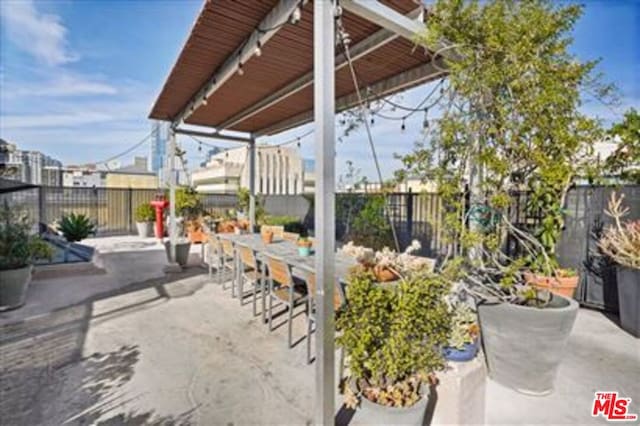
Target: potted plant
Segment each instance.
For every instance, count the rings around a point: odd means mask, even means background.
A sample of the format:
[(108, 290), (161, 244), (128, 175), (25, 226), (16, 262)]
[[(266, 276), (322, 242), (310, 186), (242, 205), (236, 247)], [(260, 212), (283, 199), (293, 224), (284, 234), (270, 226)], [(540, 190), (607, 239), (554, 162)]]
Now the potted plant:
[(640, 337), (640, 220), (623, 222), (623, 218), (629, 213), (629, 207), (622, 207), (624, 195), (618, 197), (613, 193), (609, 202), (606, 212), (614, 221), (613, 225), (606, 228), (602, 237), (599, 242), (599, 246), (604, 253), (616, 262), (616, 273), (618, 292), (620, 321), (622, 328), (636, 337)]
[(547, 290), (555, 294), (571, 298), (574, 294), (579, 282), (579, 276), (576, 270), (559, 268), (554, 268), (546, 274), (542, 273), (538, 273), (531, 271), (527, 271), (524, 275), (526, 282), (541, 290)]
[(0, 311), (18, 308), (25, 303), (27, 291), (31, 280), (33, 260), (52, 257), (52, 248), (37, 235), (31, 232), (32, 226), (26, 213), (14, 207), (9, 207), (6, 200), (0, 212)]
[(63, 216), (61, 220), (57, 225), (58, 232), (61, 233), (67, 242), (65, 246), (64, 257), (64, 261), (67, 262), (71, 245), (72, 243), (80, 241), (96, 233), (96, 226), (89, 218), (89, 217), (83, 214), (77, 214), (72, 212), (72, 213)]
[(185, 235), (185, 229), (184, 222), (180, 222), (177, 227), (178, 229), (178, 238), (176, 239), (175, 252), (175, 259), (172, 258), (171, 251), (171, 241), (172, 240), (168, 239), (164, 242), (167, 258), (170, 263), (174, 262), (181, 266), (181, 267), (185, 267), (187, 264), (190, 252), (191, 242)]
[(155, 212), (153, 207), (148, 203), (143, 203), (136, 208), (135, 213), (136, 225), (139, 237), (144, 238), (150, 238), (153, 234), (153, 223), (155, 216)]
[(444, 368), (444, 360), (439, 349), (448, 341), (449, 317), (445, 297), (450, 288), (449, 281), (441, 276), (419, 271), (394, 286), (381, 286), (376, 284), (376, 278), (370, 270), (361, 269), (351, 275), (346, 289), (349, 302), (348, 308), (339, 312), (336, 321), (336, 327), (340, 334), (336, 342), (344, 349), (349, 375), (345, 380), (344, 394), (347, 407), (359, 409), (359, 420), (364, 424), (401, 424), (422, 425), (428, 400), (428, 390), (435, 372)]
[(261, 233), (261, 237), (264, 244), (271, 244), (273, 241), (274, 236), (274, 232), (270, 230), (263, 230)]
[(187, 222), (187, 234), (189, 239), (191, 243), (201, 243), (205, 241), (207, 237), (205, 231), (204, 233), (203, 221), (202, 217), (198, 216), (190, 219)]
[(451, 318), (451, 333), (447, 345), (443, 348), (443, 352), (445, 359), (457, 362), (465, 362), (474, 359), (478, 350), (479, 327), (478, 322), (477, 315), (467, 303), (461, 302), (457, 302), (451, 306), (450, 312)]
[(298, 251), (300, 256), (305, 257), (306, 257), (310, 256), (311, 252), (312, 242), (308, 237), (300, 237), (297, 241)]

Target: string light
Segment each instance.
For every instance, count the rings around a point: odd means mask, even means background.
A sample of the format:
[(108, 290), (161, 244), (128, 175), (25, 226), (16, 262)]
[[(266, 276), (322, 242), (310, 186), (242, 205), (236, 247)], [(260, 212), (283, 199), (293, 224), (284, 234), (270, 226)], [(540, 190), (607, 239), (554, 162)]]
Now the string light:
[(237, 74), (241, 76), (244, 75), (243, 64), (241, 61), (239, 61), (238, 66)]
[(298, 137), (297, 140), (297, 147), (300, 148), (301, 146), (300, 137)]
[(295, 25), (296, 24), (300, 21), (301, 17), (301, 10), (299, 4), (294, 10), (291, 15), (290, 20), (291, 23)]
[(402, 120), (401, 131), (404, 132), (406, 130), (405, 119), (403, 118)]
[(198, 151), (201, 152), (202, 150), (202, 143), (199, 142), (198, 147)]
[(262, 55), (261, 44), (260, 40), (258, 38), (257, 43), (257, 44), (254, 52), (257, 57), (260, 57)]
[(428, 112), (428, 108), (425, 108), (424, 113), (423, 125), (423, 129), (425, 129), (425, 130), (429, 128)]

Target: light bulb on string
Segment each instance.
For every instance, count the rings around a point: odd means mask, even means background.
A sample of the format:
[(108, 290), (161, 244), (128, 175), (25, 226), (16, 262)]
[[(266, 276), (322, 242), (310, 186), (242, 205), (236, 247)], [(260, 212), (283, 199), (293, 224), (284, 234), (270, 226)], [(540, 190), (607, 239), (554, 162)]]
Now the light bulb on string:
[(423, 125), (423, 129), (426, 130), (429, 128), (428, 112), (428, 108), (425, 108), (424, 113)]
[(298, 136), (297, 141), (297, 147), (300, 148), (301, 146), (300, 138)]
[(238, 66), (237, 74), (241, 76), (244, 75), (243, 64), (241, 61), (239, 61)]
[(403, 117), (401, 126), (401, 130), (403, 133), (406, 129), (405, 120)]
[(375, 124), (375, 120), (373, 116), (373, 112), (371, 115), (370, 124), (373, 125)]
[(198, 151), (201, 152), (202, 150), (202, 143), (199, 143), (198, 146)]
[(262, 53), (261, 47), (261, 43), (260, 40), (257, 40), (257, 44), (254, 52), (257, 57), (260, 57)]
[(301, 11), (300, 6), (297, 6), (292, 13), (290, 19), (291, 24), (297, 24), (298, 22), (301, 18)]

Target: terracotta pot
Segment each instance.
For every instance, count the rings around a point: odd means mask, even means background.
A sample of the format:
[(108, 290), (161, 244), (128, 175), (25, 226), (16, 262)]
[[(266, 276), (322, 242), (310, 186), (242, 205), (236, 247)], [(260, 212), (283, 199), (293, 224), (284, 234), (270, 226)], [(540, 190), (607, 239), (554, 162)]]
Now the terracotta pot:
[(387, 282), (396, 280), (399, 278), (397, 274), (389, 268), (376, 265), (373, 269), (374, 275), (375, 273), (376, 279), (380, 282)]
[(273, 241), (274, 233), (270, 231), (266, 231), (261, 234), (262, 239), (265, 244), (271, 244)]
[(554, 294), (567, 297), (572, 298), (578, 285), (579, 280), (579, 276), (577, 275), (569, 277), (557, 276), (545, 276), (529, 273), (525, 273), (524, 276), (527, 283), (540, 290), (547, 290)]
[(207, 237), (205, 233), (204, 233), (202, 229), (198, 229), (198, 230), (189, 231), (188, 234), (189, 240), (193, 243), (202, 243), (206, 241)]

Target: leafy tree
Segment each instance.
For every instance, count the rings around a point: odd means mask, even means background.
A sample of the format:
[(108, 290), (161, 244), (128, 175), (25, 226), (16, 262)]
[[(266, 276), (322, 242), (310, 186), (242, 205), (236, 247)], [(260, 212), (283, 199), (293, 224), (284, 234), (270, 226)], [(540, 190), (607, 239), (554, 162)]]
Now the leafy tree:
[(576, 175), (593, 173), (589, 160), (594, 142), (601, 139), (602, 131), (597, 121), (580, 114), (579, 107), (585, 94), (610, 102), (614, 87), (600, 83), (600, 77), (593, 72), (598, 61), (580, 62), (568, 52), (571, 31), (582, 12), (581, 6), (560, 4), (542, 0), (494, 0), (486, 2), (457, 0), (438, 0), (430, 11), (427, 28), (417, 41), (428, 46), (443, 46), (438, 53), (448, 53), (445, 60), (449, 70), (447, 85), (442, 90), (442, 115), (429, 132), (430, 145), (418, 144), (413, 152), (401, 158), (408, 171), (415, 175), (435, 178), (448, 207), (445, 227), (450, 237), (461, 240), (463, 248), (477, 248), (480, 244), (496, 249), (504, 236), (505, 227), (497, 227), (489, 233), (463, 227), (464, 208), (461, 195), (466, 182), (472, 187), (471, 205), (487, 205), (502, 217), (507, 217), (514, 190), (530, 190), (531, 207), (545, 218), (537, 234), (551, 260), (562, 225), (562, 207), (566, 193)]
[(624, 114), (624, 119), (620, 122), (615, 124), (609, 129), (608, 135), (619, 140), (618, 145), (612, 155), (608, 157), (605, 163), (605, 170), (611, 174), (618, 175), (625, 181), (640, 184), (640, 115), (636, 109), (632, 108)]

